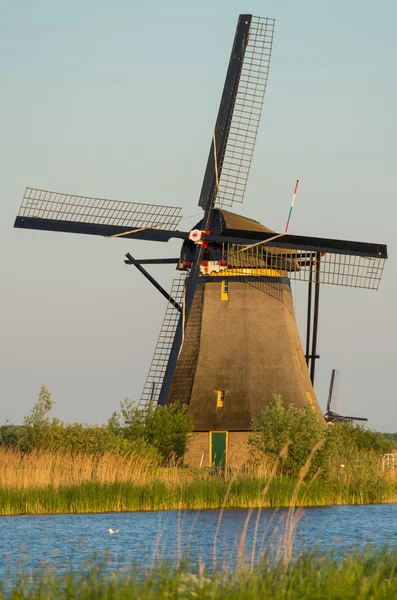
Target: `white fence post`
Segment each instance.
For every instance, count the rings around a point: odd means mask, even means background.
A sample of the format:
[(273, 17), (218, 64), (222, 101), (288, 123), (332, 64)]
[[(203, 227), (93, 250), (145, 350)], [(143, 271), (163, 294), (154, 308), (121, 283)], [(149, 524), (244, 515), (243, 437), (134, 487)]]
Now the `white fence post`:
[(397, 466), (397, 454), (385, 454), (382, 459), (382, 468), (384, 472), (385, 468), (385, 467), (392, 468), (396, 468)]

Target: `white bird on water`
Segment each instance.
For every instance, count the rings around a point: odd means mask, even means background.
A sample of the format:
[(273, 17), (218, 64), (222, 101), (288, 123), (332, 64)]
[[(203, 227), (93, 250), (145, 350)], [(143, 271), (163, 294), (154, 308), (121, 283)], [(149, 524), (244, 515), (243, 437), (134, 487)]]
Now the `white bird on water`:
[(118, 534), (120, 530), (118, 529), (120, 528), (115, 529), (109, 528), (108, 531), (111, 534)]

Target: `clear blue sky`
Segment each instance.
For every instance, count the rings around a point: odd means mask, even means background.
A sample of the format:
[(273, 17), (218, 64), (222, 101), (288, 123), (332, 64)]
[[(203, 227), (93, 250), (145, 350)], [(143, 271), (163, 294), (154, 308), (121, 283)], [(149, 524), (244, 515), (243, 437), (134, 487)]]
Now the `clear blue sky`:
[[(295, 233), (387, 243), (390, 257), (379, 292), (322, 287), (321, 296), (317, 395), (324, 408), (331, 368), (341, 368), (340, 406), (345, 403), (347, 412), (370, 417), (370, 426), (397, 432), (396, 386), (395, 381), (397, 349), (396, 202), (395, 193), (397, 77), (396, 2), (286, 0), (242, 3), (234, 0), (150, 2), (74, 0), (4, 2), (0, 0), (0, 159), (1, 163), (0, 242), (0, 421), (20, 422), (36, 400), (41, 384), (47, 384), (56, 402), (54, 414), (67, 421), (104, 422), (124, 397), (139, 398), (165, 309), (164, 300), (136, 271), (122, 263), (126, 251), (138, 256), (177, 256), (178, 243), (161, 244), (16, 230), (11, 227), (26, 185), (64, 192), (143, 202), (182, 205), (186, 217), (199, 213), (198, 198), (238, 14), (244, 12), (276, 18), (275, 44), (267, 96), (243, 213), (278, 231), (284, 227), (295, 179), (301, 181), (290, 231)], [(304, 333), (305, 285), (293, 284), (300, 329)], [(168, 288), (175, 271), (172, 266), (151, 270)], [(196, 218), (183, 221), (187, 228)]]

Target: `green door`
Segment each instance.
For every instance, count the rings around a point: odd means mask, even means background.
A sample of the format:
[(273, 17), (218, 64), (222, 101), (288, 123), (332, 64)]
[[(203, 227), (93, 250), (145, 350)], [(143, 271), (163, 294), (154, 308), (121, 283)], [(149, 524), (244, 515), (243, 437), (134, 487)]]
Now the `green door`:
[(227, 435), (227, 432), (211, 432), (211, 465), (217, 467), (224, 467), (226, 464)]

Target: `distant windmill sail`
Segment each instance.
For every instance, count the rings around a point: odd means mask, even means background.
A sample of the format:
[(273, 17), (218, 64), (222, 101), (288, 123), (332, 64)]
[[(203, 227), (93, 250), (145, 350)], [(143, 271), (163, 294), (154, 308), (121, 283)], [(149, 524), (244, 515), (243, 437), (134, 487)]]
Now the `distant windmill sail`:
[(366, 422), (369, 419), (362, 417), (358, 417), (342, 415), (335, 411), (335, 405), (338, 399), (340, 380), (340, 369), (333, 369), (331, 374), (330, 385), (327, 403), (327, 407), (326, 412), (324, 416), (326, 421), (329, 423), (344, 422), (348, 422), (350, 423), (354, 421)]
[(340, 375), (340, 369), (333, 369), (331, 375), (330, 385), (327, 404), (327, 412), (331, 411), (331, 405), (332, 403), (335, 409), (335, 403), (337, 399), (339, 391)]

